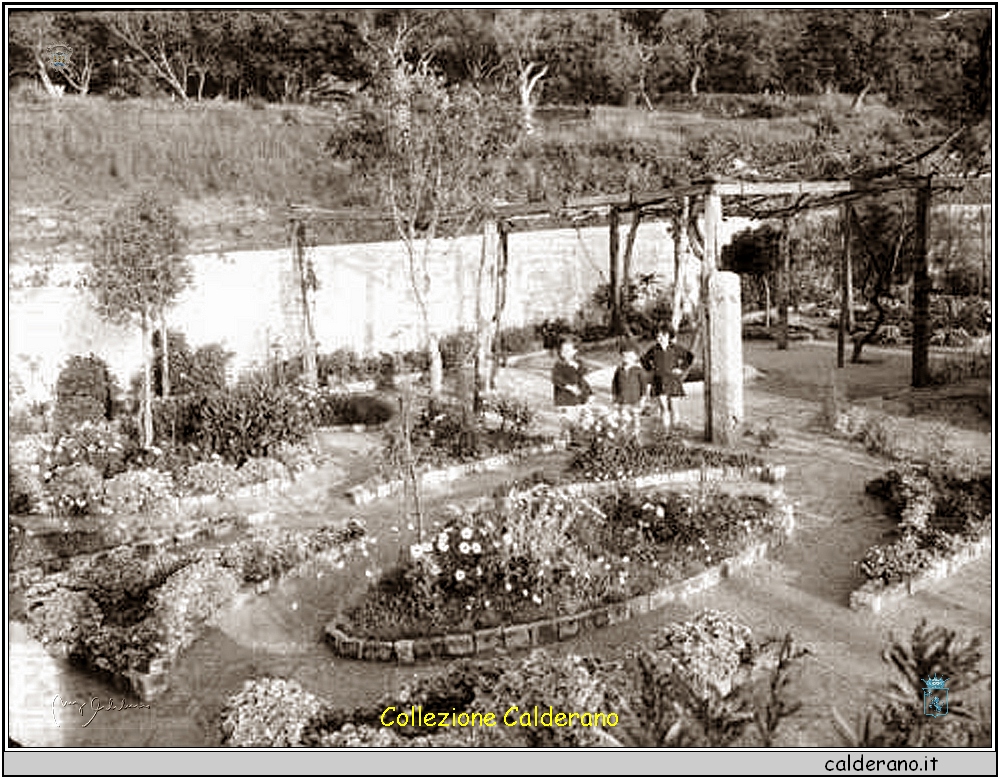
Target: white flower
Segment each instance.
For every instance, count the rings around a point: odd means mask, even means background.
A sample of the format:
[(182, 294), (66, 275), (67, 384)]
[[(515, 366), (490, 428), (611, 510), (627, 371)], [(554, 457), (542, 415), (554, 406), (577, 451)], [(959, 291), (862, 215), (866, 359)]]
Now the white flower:
[(473, 534), (473, 529), (470, 527), (464, 527), (461, 531), (461, 538), (464, 540), (468, 540), (472, 538)]
[(512, 591), (512, 585), (508, 582), (506, 583), (505, 584), (505, 590), (509, 592)]
[(481, 545), (477, 542), (473, 542), (472, 547), (472, 552), (477, 555), (481, 553), (482, 549)]
[(471, 550), (470, 546), (467, 542), (463, 541), (459, 545), (459, 550), (461, 554), (469, 554)]
[(536, 595), (532, 596), (532, 601), (539, 605), (543, 602), (542, 601), (541, 597), (536, 594)]
[(658, 517), (663, 518), (665, 515), (665, 511), (662, 505), (658, 505), (656, 508), (656, 513)]
[(513, 536), (509, 533), (507, 533), (502, 536), (502, 540), (504, 544), (508, 546), (512, 545), (513, 541)]
[(456, 581), (461, 582), (466, 578), (466, 573), (462, 570), (457, 570), (455, 573), (455, 577)]

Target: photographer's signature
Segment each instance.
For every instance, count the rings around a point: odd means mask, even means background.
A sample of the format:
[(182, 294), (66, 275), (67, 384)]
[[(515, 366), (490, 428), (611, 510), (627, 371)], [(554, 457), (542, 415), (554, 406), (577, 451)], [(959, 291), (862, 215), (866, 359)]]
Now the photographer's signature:
[(99, 712), (104, 711), (123, 711), (127, 709), (150, 709), (150, 704), (141, 702), (127, 703), (123, 697), (119, 703), (114, 698), (109, 698), (105, 701), (95, 696), (88, 702), (81, 703), (75, 700), (66, 701), (60, 695), (56, 695), (52, 702), (52, 708), (53, 718), (57, 726), (61, 726), (57, 712), (60, 708), (78, 708), (82, 717), (89, 714), (89, 718), (82, 727), (86, 727), (93, 722)]

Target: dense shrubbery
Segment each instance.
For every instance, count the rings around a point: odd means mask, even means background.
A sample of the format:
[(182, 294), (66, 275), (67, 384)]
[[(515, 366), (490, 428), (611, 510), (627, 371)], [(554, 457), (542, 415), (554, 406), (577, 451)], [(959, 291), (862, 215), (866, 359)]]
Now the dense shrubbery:
[[(528, 405), (514, 398), (497, 396), (483, 400), (485, 414), (477, 416), (468, 405), (454, 401), (429, 398), (419, 404), (413, 413), (410, 435), (415, 464), (437, 466), (469, 461), (484, 456), (511, 451), (533, 441), (529, 428), (535, 416)], [(404, 464), (405, 442), (401, 420), (386, 430), (385, 438), (384, 459), (388, 467), (397, 470)]]
[(152, 513), (162, 509), (167, 505), (174, 493), (174, 483), (171, 474), (154, 469), (137, 469), (124, 472), (104, 482), (104, 504), (111, 513), (121, 514)]
[(372, 426), (379, 425), (391, 419), (395, 413), (395, 407), (386, 400), (375, 396), (322, 391), (316, 399), (316, 424), (320, 426), (332, 426), (361, 424)]
[(510, 494), (495, 507), (452, 514), (433, 539), (411, 547), (411, 559), (375, 583), (362, 602), (347, 614), (349, 633), (386, 639), (435, 634), (530, 621), (548, 616), (578, 613), (592, 607), (652, 591), (658, 584), (691, 576), (779, 530), (783, 521), (775, 506), (763, 499), (710, 494), (688, 495), (669, 493), (632, 494), (627, 492), (589, 499), (544, 484), (523, 493)]
[(314, 412), (309, 394), (296, 387), (276, 386), (261, 380), (254, 380), (220, 391), (205, 394), (174, 397), (159, 402), (154, 424), (157, 440), (173, 440), (182, 445), (193, 445), (204, 455), (216, 454), (238, 466), (251, 457), (269, 456), (273, 447), (281, 443), (298, 443), (311, 431)]
[(113, 378), (105, 362), (94, 355), (88, 356), (71, 356), (57, 378), (55, 414), (57, 425), (63, 428), (69, 428), (80, 422), (89, 421), (93, 422), (111, 418), (116, 390)]
[(991, 479), (988, 473), (975, 475), (956, 473), (942, 466), (910, 466), (891, 470), (884, 476), (869, 482), (866, 491), (885, 500), (892, 516), (899, 521), (899, 538), (893, 543), (870, 547), (860, 565), (860, 570), (867, 579), (887, 585), (906, 580), (990, 533), (992, 525)]

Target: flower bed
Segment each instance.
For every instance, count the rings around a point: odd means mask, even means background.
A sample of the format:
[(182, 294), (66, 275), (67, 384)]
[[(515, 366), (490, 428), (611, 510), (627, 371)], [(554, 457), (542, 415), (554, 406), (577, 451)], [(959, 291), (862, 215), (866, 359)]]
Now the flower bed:
[(125, 546), (84, 558), (73, 559), (66, 570), (48, 576), (27, 588), (26, 609), (29, 633), (48, 647), (51, 652), (110, 675), (147, 700), (166, 688), (168, 671), (172, 661), (198, 637), (209, 617), (232, 600), (241, 587), (284, 574), (312, 556), (341, 549), (364, 533), (362, 528), (354, 523), (345, 529), (321, 528), (310, 532), (261, 530), (223, 550), (180, 550), (145, 554), (135, 546)]
[(572, 455), (568, 471), (587, 480), (615, 480), (642, 476), (653, 473), (709, 468), (761, 468), (767, 466), (761, 458), (753, 453), (720, 449), (705, 445), (690, 444), (678, 438), (662, 437), (648, 444), (641, 443), (635, 433), (633, 412), (626, 411), (592, 409), (588, 407), (583, 413), (579, 422), (570, 428)]
[(891, 544), (872, 546), (859, 564), (859, 571), (868, 581), (851, 595), (851, 608), (868, 608), (878, 612), (883, 605), (925, 588), (933, 581), (951, 574), (989, 548), (992, 519), (991, 478), (989, 474), (958, 473), (948, 467), (911, 465), (889, 471), (884, 477), (868, 482), (868, 493), (884, 499), (890, 512), (898, 521), (898, 538)]
[(578, 631), (582, 621), (605, 624), (627, 618), (632, 609), (639, 613), (715, 583), (726, 572), (755, 558), (790, 530), (791, 516), (778, 495), (733, 496), (702, 490), (689, 494), (666, 491), (645, 492), (615, 489), (591, 496), (543, 484), (521, 493), (515, 493), (491, 507), (456, 511), (432, 540), (411, 547), (411, 558), (372, 586), (360, 602), (327, 630), (339, 652), (358, 656), (367, 652), (375, 659), (407, 661), (407, 652), (392, 644), (430, 637), (437, 654), (472, 654), (479, 644), (527, 645), (558, 640)]

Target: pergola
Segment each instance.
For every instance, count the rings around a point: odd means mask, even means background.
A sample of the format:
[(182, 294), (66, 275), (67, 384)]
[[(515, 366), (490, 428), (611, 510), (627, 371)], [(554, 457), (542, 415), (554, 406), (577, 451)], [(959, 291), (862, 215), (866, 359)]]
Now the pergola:
[[(961, 187), (954, 179), (940, 179), (934, 184), (931, 176), (891, 175), (828, 181), (754, 181), (711, 178), (653, 191), (577, 198), (554, 204), (549, 202), (496, 205), (484, 220), (477, 316), (481, 335), (477, 363), (480, 388), (491, 387), (501, 316), (504, 308), (509, 257), (507, 236), (516, 224), (547, 217), (561, 219), (588, 214), (606, 219), (609, 230), (610, 315), (613, 332), (622, 334), (623, 286), (628, 278), (630, 261), (638, 226), (644, 215), (671, 213), (683, 231), (688, 229), (690, 215), (700, 210), (703, 216), (700, 322), (705, 376), (705, 438), (718, 443), (731, 443), (743, 418), (741, 322), (738, 277), (719, 269), (719, 232), (725, 198), (730, 213), (761, 219), (782, 219), (786, 223), (805, 210), (842, 208), (843, 250), (840, 259), (841, 305), (836, 366), (843, 368), (851, 307), (851, 222), (848, 209), (853, 201), (896, 191), (913, 191), (915, 200), (916, 236), (913, 295), (912, 384), (916, 387), (928, 385), (929, 307), (932, 283), (928, 270), (928, 217), (933, 190)], [(339, 211), (293, 206), (290, 213), (293, 261), (302, 278), (305, 342), (314, 346), (305, 357), (306, 370), (315, 377), (315, 346), (308, 306), (308, 289), (303, 252), (303, 219), (316, 214), (329, 219), (373, 219), (371, 212)], [(782, 242), (780, 269), (778, 348), (787, 348), (789, 253), (787, 240)], [(620, 246), (620, 226), (624, 215), (632, 216), (624, 248)]]

